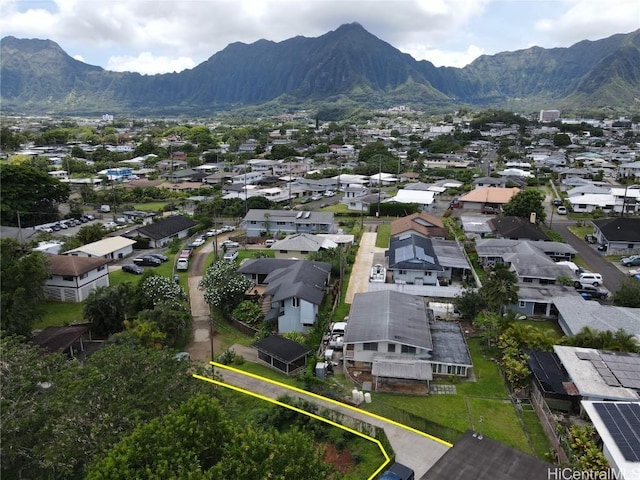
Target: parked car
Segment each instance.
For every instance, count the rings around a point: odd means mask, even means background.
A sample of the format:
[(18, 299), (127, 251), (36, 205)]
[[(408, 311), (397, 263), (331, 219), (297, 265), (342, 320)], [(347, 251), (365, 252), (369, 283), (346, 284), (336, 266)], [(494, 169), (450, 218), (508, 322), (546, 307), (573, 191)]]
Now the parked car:
[(487, 206), (489, 205), (482, 207), (482, 213), (485, 214), (497, 214), (501, 213), (500, 210), (500, 208), (499, 207)]
[(564, 206), (558, 206), (557, 209), (557, 213), (560, 215), (566, 215), (568, 212), (566, 207)]
[(90, 221), (95, 220), (95, 216), (91, 214), (85, 214), (84, 216)]
[(576, 291), (582, 295), (582, 297), (588, 300), (593, 299), (607, 299), (609, 292), (605, 289), (596, 286), (590, 285), (584, 285), (579, 288), (576, 288)]
[(603, 280), (601, 274), (592, 272), (584, 272), (579, 275), (578, 279), (574, 283), (575, 288), (580, 288), (583, 286), (588, 285), (592, 285), (596, 287), (602, 284)]
[(156, 258), (162, 262), (165, 262), (169, 260), (168, 257), (162, 254), (156, 253), (150, 253), (152, 254), (148, 254), (148, 256)]
[(231, 262), (232, 261), (236, 260), (238, 257), (238, 251), (236, 250), (229, 250), (224, 254), (223, 259), (223, 260)]
[(133, 263), (140, 266), (149, 266), (153, 267), (158, 266), (162, 264), (162, 261), (156, 258), (149, 255), (144, 255), (146, 256), (138, 257), (133, 259)]
[(555, 198), (553, 201), (553, 205), (556, 206), (561, 206), (563, 203), (562, 199), (558, 198)]
[(107, 229), (118, 227), (118, 226), (115, 222), (111, 221), (109, 222), (107, 222), (103, 223), (103, 227)]
[(222, 247), (231, 248), (239, 248), (240, 246), (241, 245), (237, 242), (229, 240), (226, 240), (220, 243), (221, 248)]
[(225, 225), (221, 227), (221, 231), (224, 232), (231, 232), (235, 230), (235, 226), (229, 225)]
[(268, 239), (266, 240), (265, 241), (265, 245), (268, 249), (269, 248), (275, 243), (276, 243), (276, 240), (272, 239)]
[(126, 264), (122, 266), (122, 271), (133, 274), (140, 275), (144, 273), (144, 269), (138, 265), (134, 264)]
[(601, 243), (597, 248), (597, 250), (605, 252), (608, 250), (608, 244), (606, 243)]
[(223, 231), (219, 229), (213, 229), (207, 232), (206, 232), (205, 236), (208, 237), (216, 236), (222, 233), (223, 233)]
[(317, 201), (322, 199), (322, 196), (320, 195), (313, 195), (311, 198), (312, 201)]
[(585, 241), (590, 244), (596, 244), (597, 242), (597, 237), (593, 236), (595, 235), (587, 234), (584, 238)]
[(330, 191), (326, 191), (324, 194), (325, 197), (332, 197), (336, 195), (337, 194), (333, 191), (329, 190)]
[(205, 239), (201, 237), (196, 238), (191, 244), (194, 247), (198, 247), (204, 244), (205, 243)]
[(640, 255), (633, 255), (631, 256), (622, 258), (620, 263), (624, 266), (640, 266)]

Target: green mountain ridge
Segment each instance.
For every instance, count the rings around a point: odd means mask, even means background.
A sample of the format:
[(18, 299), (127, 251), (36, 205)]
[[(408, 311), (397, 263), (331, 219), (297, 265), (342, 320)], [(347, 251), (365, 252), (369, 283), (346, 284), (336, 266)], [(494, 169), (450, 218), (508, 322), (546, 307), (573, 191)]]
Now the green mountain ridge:
[(194, 114), (213, 113), (263, 105), (288, 107), (293, 105), (316, 106), (338, 101), (374, 108), (383, 108), (401, 104), (427, 110), (450, 109), (458, 105), (501, 107), (518, 104), (534, 110), (558, 106), (570, 110), (599, 106), (620, 110), (637, 111), (640, 88), (640, 30), (595, 41), (583, 41), (567, 48), (544, 49), (539, 47), (482, 56), (464, 68), (436, 67), (426, 60), (418, 61), (369, 33), (359, 24), (353, 22), (315, 38), (299, 36), (279, 42), (260, 40), (251, 44), (233, 43), (192, 69), (177, 73), (149, 75), (127, 72), (113, 72), (75, 60), (50, 40), (3, 38), (0, 42), (0, 92), (3, 112), (78, 114), (117, 113), (157, 114), (176, 113)]

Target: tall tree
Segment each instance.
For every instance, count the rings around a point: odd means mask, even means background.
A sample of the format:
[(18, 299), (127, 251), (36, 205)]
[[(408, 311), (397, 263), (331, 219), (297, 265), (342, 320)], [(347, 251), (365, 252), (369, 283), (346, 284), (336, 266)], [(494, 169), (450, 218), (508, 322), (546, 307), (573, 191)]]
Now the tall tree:
[(232, 263), (224, 261), (218, 261), (209, 267), (206, 271), (199, 285), (199, 289), (204, 291), (204, 295), (205, 299), (209, 305), (222, 311), (223, 313), (228, 314), (243, 300), (244, 294), (252, 283), (242, 274), (237, 272), (236, 268)]
[(518, 302), (518, 297), (517, 276), (505, 265), (497, 264), (492, 267), (484, 281), (482, 287), (478, 290), (490, 311), (502, 315), (504, 307)]
[(0, 294), (0, 328), (9, 334), (19, 334), (27, 336), (31, 335), (31, 327), (42, 315), (41, 305), (45, 298), (44, 293), (44, 282), (49, 276), (49, 265), (45, 256), (39, 252), (25, 251), (14, 239), (1, 239), (0, 244)]
[(0, 219), (4, 225), (18, 225), (19, 220), (22, 226), (31, 226), (56, 220), (58, 216), (58, 202), (63, 202), (68, 199), (70, 191), (69, 186), (54, 178), (46, 172), (28, 165), (2, 163), (0, 167), (0, 183), (2, 187), (2, 195), (0, 203)]
[(541, 191), (534, 189), (527, 189), (519, 192), (511, 198), (512, 199), (503, 206), (503, 213), (508, 216), (514, 216), (529, 219), (532, 212), (535, 212), (536, 216), (536, 222), (540, 223), (545, 221), (546, 215), (543, 203), (545, 198), (543, 193)]
[(613, 303), (618, 306), (637, 308), (640, 308), (640, 282), (634, 278), (625, 278), (619, 288), (613, 295)]
[(85, 301), (83, 312), (83, 317), (87, 320), (92, 323), (92, 329), (97, 335), (106, 337), (123, 330), (125, 320), (135, 315), (136, 311), (134, 287), (129, 283), (122, 284), (106, 287), (100, 287), (91, 292)]

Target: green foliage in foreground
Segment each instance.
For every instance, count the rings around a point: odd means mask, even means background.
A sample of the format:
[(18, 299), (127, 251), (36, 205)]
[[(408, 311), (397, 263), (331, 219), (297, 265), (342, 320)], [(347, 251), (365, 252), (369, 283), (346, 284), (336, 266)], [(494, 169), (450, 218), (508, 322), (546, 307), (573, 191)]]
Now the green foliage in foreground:
[(322, 462), (322, 455), (302, 432), (293, 430), (283, 433), (272, 430), (264, 431), (254, 428), (237, 429), (227, 416), (217, 400), (204, 395), (200, 395), (191, 399), (172, 412), (137, 428), (114, 447), (109, 453), (90, 468), (87, 478), (91, 480), (112, 480), (138, 478), (160, 479), (171, 478), (228, 478), (257, 479), (268, 478), (285, 480), (305, 478), (313, 480), (331, 478), (332, 468)]

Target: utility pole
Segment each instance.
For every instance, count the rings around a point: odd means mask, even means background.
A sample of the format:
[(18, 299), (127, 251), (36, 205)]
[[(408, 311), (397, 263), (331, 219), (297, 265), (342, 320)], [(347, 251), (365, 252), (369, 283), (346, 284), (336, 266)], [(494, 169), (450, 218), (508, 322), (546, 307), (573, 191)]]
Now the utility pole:
[(382, 155), (378, 153), (379, 162), (379, 166), (378, 185), (378, 201), (377, 212), (376, 217), (379, 218), (380, 217), (380, 213), (381, 193), (381, 185), (382, 187), (381, 180), (381, 165)]

